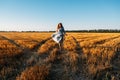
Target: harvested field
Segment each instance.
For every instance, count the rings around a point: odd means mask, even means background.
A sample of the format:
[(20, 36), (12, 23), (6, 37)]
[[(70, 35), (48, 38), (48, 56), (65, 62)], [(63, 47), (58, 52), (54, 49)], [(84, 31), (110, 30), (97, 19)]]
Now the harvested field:
[(120, 34), (118, 33), (67, 33), (67, 34), (64, 38), (64, 40), (62, 50), (60, 50), (58, 44), (54, 42), (51, 38), (51, 33), (41, 33), (33, 32), (35, 33), (9, 32), (1, 32), (0, 35), (0, 80), (120, 80)]

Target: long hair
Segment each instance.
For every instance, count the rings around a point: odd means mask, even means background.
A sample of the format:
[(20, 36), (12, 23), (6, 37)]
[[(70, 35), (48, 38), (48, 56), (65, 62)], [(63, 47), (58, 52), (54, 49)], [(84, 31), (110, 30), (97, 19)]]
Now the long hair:
[(63, 28), (62, 22), (61, 24), (60, 22), (57, 26), (57, 32), (58, 30), (58, 29)]

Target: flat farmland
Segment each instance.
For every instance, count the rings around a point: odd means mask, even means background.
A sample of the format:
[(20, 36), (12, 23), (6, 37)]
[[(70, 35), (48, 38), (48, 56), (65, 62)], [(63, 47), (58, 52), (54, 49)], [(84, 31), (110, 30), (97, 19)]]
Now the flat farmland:
[(52, 40), (51, 35), (53, 34), (50, 32), (40, 32), (42, 33), (34, 32), (0, 32), (0, 80), (120, 80), (120, 33), (75, 33), (71, 32), (65, 33), (68, 35), (65, 35), (63, 43), (62, 50), (60, 50), (58, 44)]

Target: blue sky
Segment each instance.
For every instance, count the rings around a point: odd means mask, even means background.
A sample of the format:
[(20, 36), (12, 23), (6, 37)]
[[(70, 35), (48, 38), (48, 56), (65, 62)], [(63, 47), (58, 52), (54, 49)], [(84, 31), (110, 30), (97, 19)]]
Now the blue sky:
[(32, 31), (44, 31), (55, 30), (58, 23), (61, 22), (62, 22), (66, 30), (80, 30), (99, 29), (120, 29), (120, 0), (0, 0), (0, 30), (6, 30), (25, 31), (23, 30), (27, 31), (31, 30)]

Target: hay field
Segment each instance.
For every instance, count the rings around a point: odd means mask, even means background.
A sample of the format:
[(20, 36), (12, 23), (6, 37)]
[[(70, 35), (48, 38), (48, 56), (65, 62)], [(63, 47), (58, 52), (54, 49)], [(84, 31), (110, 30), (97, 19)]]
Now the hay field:
[(67, 34), (64, 39), (62, 50), (60, 51), (58, 44), (54, 42), (51, 38), (51, 33), (38, 33), (36, 32), (32, 33), (6, 32), (1, 32), (0, 35), (0, 80), (120, 80), (120, 33), (67, 33)]

